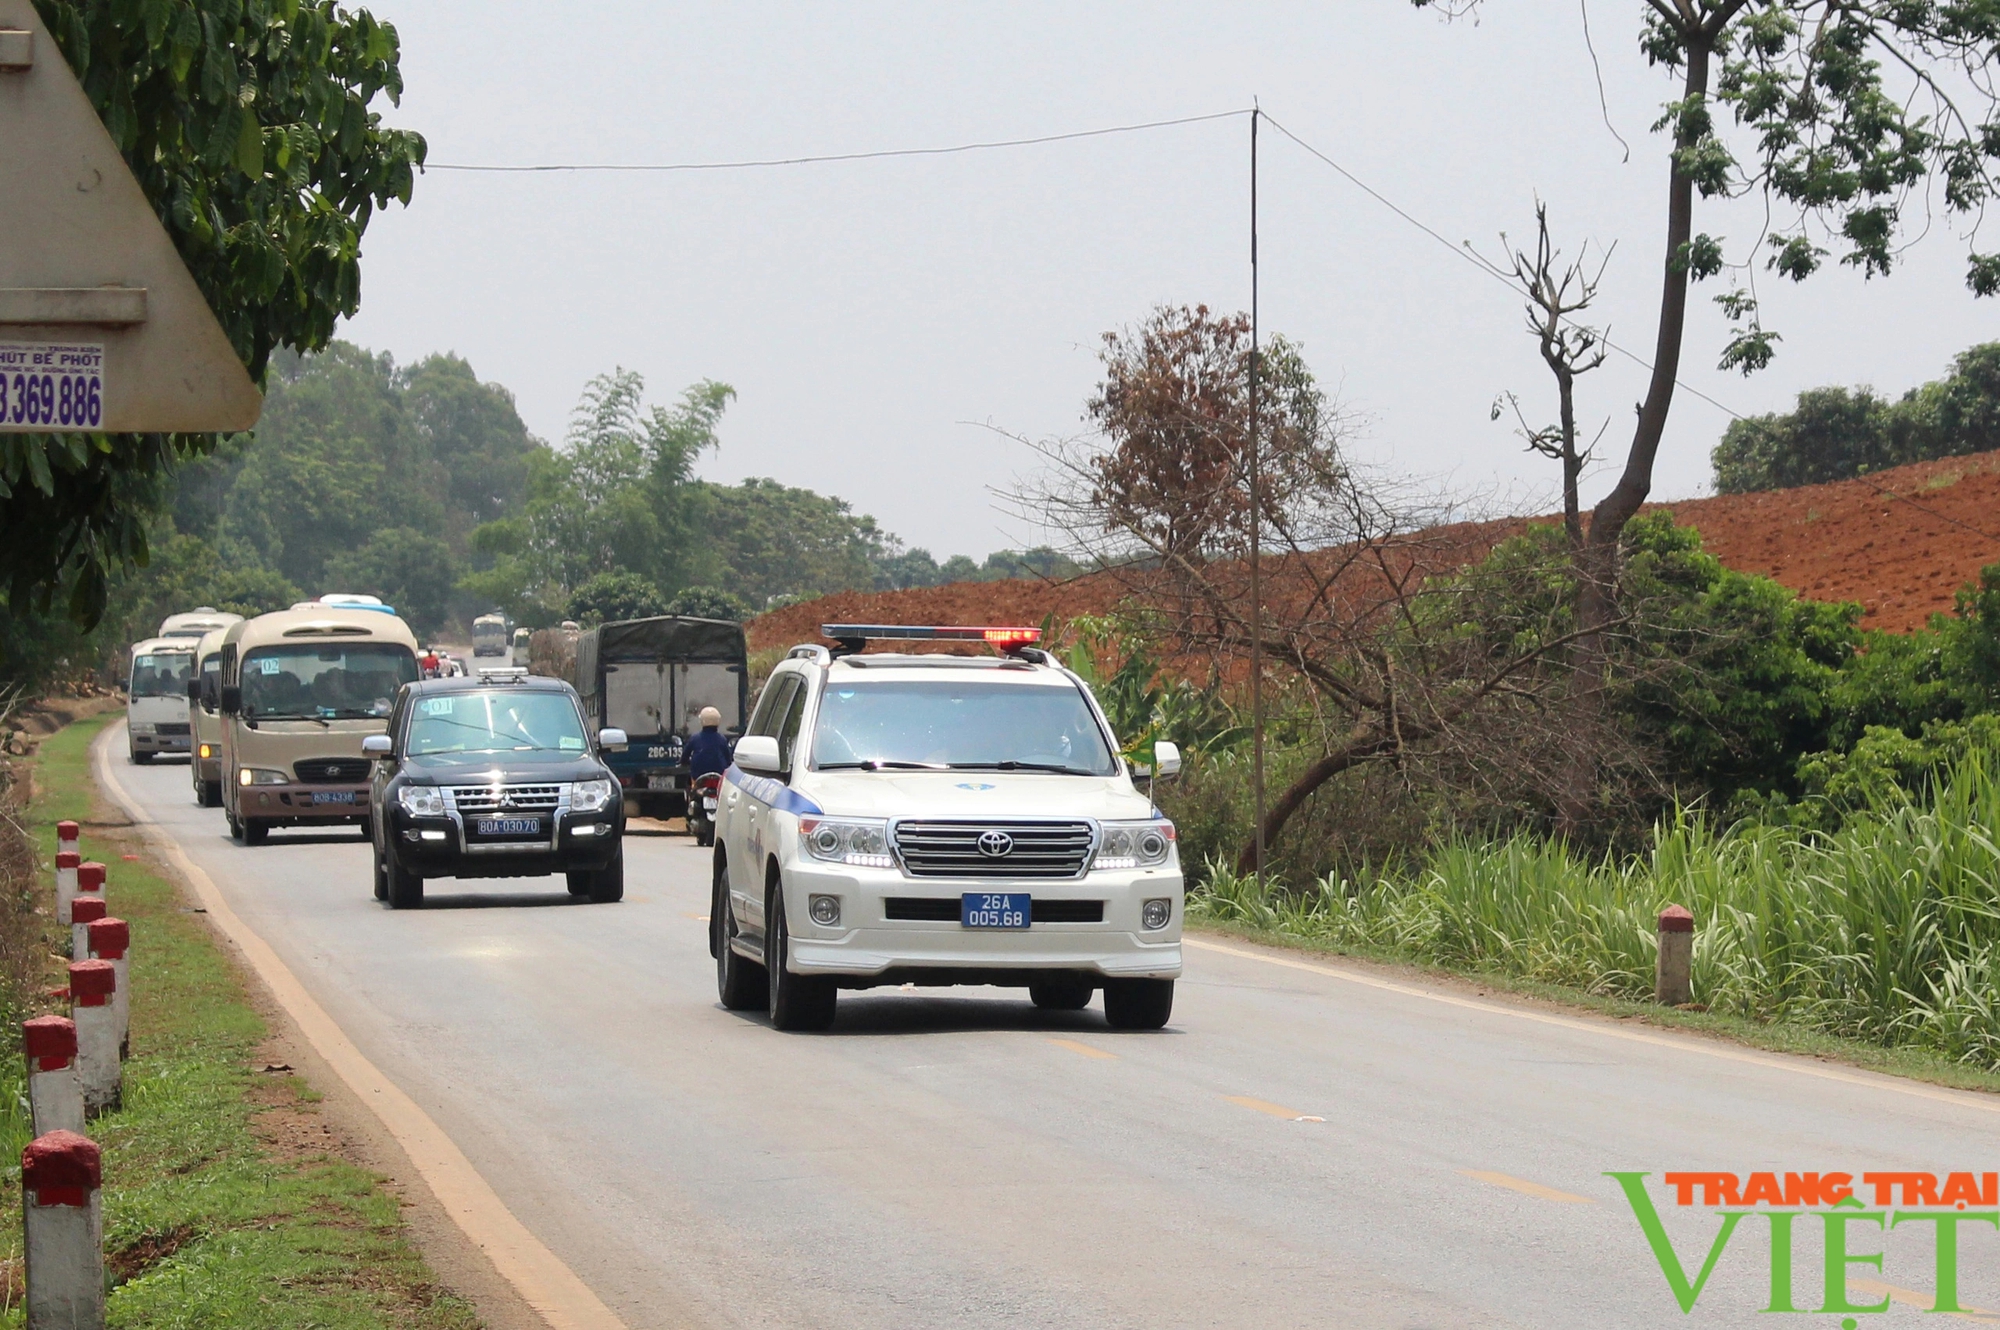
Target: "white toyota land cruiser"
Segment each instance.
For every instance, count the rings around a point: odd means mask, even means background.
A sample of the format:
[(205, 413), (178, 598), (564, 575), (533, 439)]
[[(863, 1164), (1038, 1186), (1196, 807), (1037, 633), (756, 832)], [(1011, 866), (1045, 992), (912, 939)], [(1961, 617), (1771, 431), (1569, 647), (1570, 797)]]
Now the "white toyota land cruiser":
[[(737, 1010), (766, 1007), (781, 1030), (826, 1029), (834, 1019), (838, 989), (907, 984), (1024, 986), (1043, 1009), (1078, 1010), (1102, 987), (1107, 1020), (1115, 1028), (1158, 1029), (1168, 1021), (1182, 961), (1183, 884), (1172, 825), (1133, 781), (1103, 713), (1082, 680), (1033, 646), (1037, 629), (827, 625), (822, 630), (840, 646), (797, 646), (768, 679), (726, 776), (716, 827), (710, 942), (722, 1004)], [(1004, 650), (996, 657), (860, 654), (868, 639), (983, 640)], [(1162, 741), (1153, 756), (1159, 776), (1179, 770), (1178, 749)]]

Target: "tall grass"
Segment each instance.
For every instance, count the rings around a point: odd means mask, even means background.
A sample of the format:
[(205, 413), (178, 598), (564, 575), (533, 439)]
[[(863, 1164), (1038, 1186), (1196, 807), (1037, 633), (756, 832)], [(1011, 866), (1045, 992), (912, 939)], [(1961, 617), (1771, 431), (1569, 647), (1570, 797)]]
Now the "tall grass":
[(1590, 861), (1555, 840), (1530, 837), (1446, 844), (1412, 870), (1323, 879), (1299, 893), (1217, 870), (1190, 905), (1191, 918), (1241, 922), (1291, 935), (1384, 951), (1426, 963), (1537, 980), (1602, 994), (1644, 997), (1652, 993), (1658, 909), (1673, 902), (1695, 914), (1694, 999), (1712, 1009), (1767, 1021), (1785, 1021), (1884, 1045), (1915, 1045), (1984, 1069), (2000, 1067), (2000, 759), (1990, 756), (1962, 764), (1937, 786), (1928, 807), (1906, 801), (1851, 818), (1839, 832), (1825, 835), (1753, 824), (1722, 831), (1688, 814), (1658, 828), (1647, 855)]

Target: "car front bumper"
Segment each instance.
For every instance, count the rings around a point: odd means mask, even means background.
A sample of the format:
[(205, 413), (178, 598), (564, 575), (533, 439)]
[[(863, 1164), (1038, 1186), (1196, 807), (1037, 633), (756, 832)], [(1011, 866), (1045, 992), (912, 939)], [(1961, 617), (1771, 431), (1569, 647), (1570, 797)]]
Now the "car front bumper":
[[(888, 870), (848, 870), (814, 861), (792, 864), (783, 871), (792, 972), (892, 982), (1008, 982), (1017, 973), (1021, 982), (1048, 972), (1085, 972), (1101, 978), (1178, 978), (1182, 968), (1183, 880), (1178, 869), (1094, 872), (1079, 880), (1001, 883), (989, 880), (913, 879)], [(965, 928), (957, 921), (956, 908), (963, 893), (1028, 893), (1035, 901), (1082, 906), (1102, 902), (1102, 920), (1095, 922), (1032, 922), (1024, 929)], [(890, 901), (949, 901), (954, 913), (950, 920), (891, 918)], [(841, 903), (840, 923), (829, 928), (812, 922), (808, 902), (815, 895), (834, 895)], [(1164, 898), (1172, 903), (1167, 926), (1149, 931), (1140, 924), (1143, 901)]]
[(607, 867), (618, 852), (624, 830), (614, 807), (591, 813), (562, 813), (556, 817), (557, 826), (553, 838), (513, 842), (469, 843), (458, 821), (450, 817), (415, 817), (398, 807), (390, 812), (386, 833), (390, 852), (404, 871), (423, 877), (526, 877), (578, 871), (595, 871)]
[(191, 746), (191, 737), (187, 734), (162, 734), (133, 731), (130, 736), (132, 746), (135, 751), (155, 753), (178, 754), (189, 753)]

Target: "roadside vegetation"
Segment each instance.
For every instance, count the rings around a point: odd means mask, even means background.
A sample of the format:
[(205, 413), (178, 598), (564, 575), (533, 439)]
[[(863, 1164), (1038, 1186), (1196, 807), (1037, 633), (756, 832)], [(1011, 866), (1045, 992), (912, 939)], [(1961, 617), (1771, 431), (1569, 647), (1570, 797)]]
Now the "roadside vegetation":
[[(93, 791), (87, 750), (106, 718), (77, 722), (43, 741), (34, 763), (38, 794), (26, 817), (38, 859), (32, 890), (42, 912), (11, 915), (7, 949), (34, 948), (38, 984), (6, 993), (9, 1023), (46, 1005), (45, 986), (61, 983), (48, 876), (56, 821), (70, 817), (84, 825), (87, 851), (109, 863), (112, 908), (133, 927), (133, 1056), (126, 1066), (123, 1108), (96, 1119), (89, 1132), (105, 1149), (105, 1253), (112, 1281), (108, 1323), (114, 1327), (295, 1327), (472, 1330), (478, 1324), (467, 1303), (436, 1287), (403, 1230), (398, 1204), (374, 1175), (345, 1161), (331, 1147), (310, 1088), (259, 1053), (269, 1031), (249, 1001), (243, 982), (196, 914), (151, 862), (149, 849)], [(0, 1151), (5, 1151), (0, 1210), (19, 1216), (19, 1155), (28, 1138), (20, 1057), (0, 1061)], [(22, 1325), (20, 1226), (0, 1225), (0, 1326)]]

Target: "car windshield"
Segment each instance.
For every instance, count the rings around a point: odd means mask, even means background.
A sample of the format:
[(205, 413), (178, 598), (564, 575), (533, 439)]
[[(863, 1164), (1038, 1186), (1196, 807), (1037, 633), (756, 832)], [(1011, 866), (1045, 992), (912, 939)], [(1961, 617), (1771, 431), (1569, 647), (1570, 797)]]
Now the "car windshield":
[(564, 692), (493, 690), (420, 697), (414, 703), (406, 746), (407, 754), (447, 762), (484, 763), (495, 754), (536, 754), (551, 758), (575, 758), (587, 751), (585, 733), (577, 707)]
[(912, 681), (832, 683), (822, 695), (812, 748), (816, 768), (923, 768), (1050, 771), (1103, 777), (1117, 771), (1113, 756), (1084, 696), (1072, 684)]
[(337, 644), (288, 644), (254, 649), (241, 665), (241, 700), (245, 716), (254, 719), (387, 717), (400, 685), (417, 679), (416, 657), (405, 647), (393, 644), (356, 642)]
[(134, 660), (129, 690), (130, 697), (186, 696), (186, 681), (191, 675), (193, 656), (185, 651), (138, 655)]

